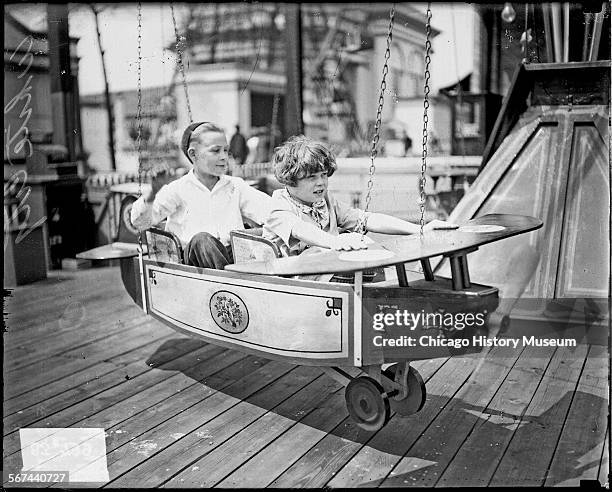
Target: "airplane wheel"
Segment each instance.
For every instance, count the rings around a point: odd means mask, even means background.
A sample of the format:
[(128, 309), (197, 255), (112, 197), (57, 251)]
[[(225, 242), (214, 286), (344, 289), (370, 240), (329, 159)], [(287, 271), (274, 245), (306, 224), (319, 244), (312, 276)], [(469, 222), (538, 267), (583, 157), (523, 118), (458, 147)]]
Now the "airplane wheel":
[(362, 376), (351, 380), (347, 386), (345, 392), (345, 398), (348, 411), (353, 420), (362, 428), (369, 431), (376, 431), (382, 428), (388, 421), (390, 417), (390, 411), (389, 400), (386, 395), (383, 388), (378, 382), (371, 378), (366, 376)]
[[(409, 416), (421, 410), (426, 400), (426, 386), (419, 372), (409, 365), (406, 381), (408, 391), (407, 397), (400, 400), (393, 398), (390, 399), (390, 406), (395, 412), (402, 416)], [(395, 382), (398, 365), (394, 365), (384, 371), (385, 375)]]

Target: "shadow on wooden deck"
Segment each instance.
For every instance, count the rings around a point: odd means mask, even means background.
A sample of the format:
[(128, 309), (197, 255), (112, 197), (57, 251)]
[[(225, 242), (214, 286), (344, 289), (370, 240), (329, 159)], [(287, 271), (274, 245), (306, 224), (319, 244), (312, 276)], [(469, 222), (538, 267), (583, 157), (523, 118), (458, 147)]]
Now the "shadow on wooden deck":
[[(173, 364), (168, 358), (173, 353), (197, 350), (207, 344), (192, 339), (176, 338), (165, 342), (145, 361), (149, 365), (171, 371), (179, 371), (202, 386), (203, 391), (211, 389), (259, 407), (262, 411), (304, 423), (304, 417), (330, 405), (336, 415), (337, 425), (330, 427), (330, 421), (314, 419), (306, 420), (309, 426), (323, 433), (354, 444), (357, 450), (365, 446), (399, 463), (398, 469), (407, 471), (393, 473), (384, 479), (385, 486), (404, 486), (408, 484), (426, 486), (454, 486), (465, 483), (476, 486), (508, 485), (508, 480), (499, 478), (520, 474), (524, 478), (514, 477), (512, 483), (538, 483), (553, 486), (582, 477), (587, 470), (598, 467), (601, 459), (601, 444), (590, 439), (560, 440), (552, 449), (543, 451), (548, 457), (548, 468), (554, 462), (563, 464), (564, 472), (557, 477), (553, 468), (547, 476), (538, 459), (530, 475), (529, 470), (504, 470), (502, 457), (509, 453), (535, 456), (541, 451), (542, 441), (558, 438), (571, 406), (587, 415), (600, 415), (606, 412), (608, 400), (583, 391), (568, 391), (543, 413), (532, 415), (527, 412), (511, 413), (495, 406), (484, 408), (459, 398), (429, 394), (424, 412), (408, 417), (394, 416), (387, 426), (378, 433), (365, 431), (354, 424), (343, 406), (343, 388), (323, 374), (320, 384), (324, 383), (327, 392), (316, 399), (306, 400), (296, 413), (296, 404), (290, 405), (291, 412), (275, 398), (268, 398), (259, 390), (245, 397), (245, 385), (227, 385), (226, 381), (212, 379), (203, 383), (206, 372), (201, 358), (195, 355), (192, 363)], [(285, 385), (296, 393), (304, 389), (304, 374), (312, 379), (319, 369), (296, 366), (287, 372), (281, 370), (279, 374)], [(456, 447), (445, 461), (454, 463), (452, 467), (441, 467), (435, 456), (443, 454), (438, 448)], [(431, 378), (444, 365), (443, 361), (426, 361), (423, 366), (431, 366), (427, 379)], [(604, 431), (596, 426), (590, 428), (582, 423), (576, 429), (576, 433), (592, 432), (601, 437)], [(358, 482), (360, 487), (379, 486), (382, 479)], [(451, 410), (456, 417), (446, 424), (444, 419)], [(457, 417), (464, 422), (459, 430), (453, 425)], [(468, 384), (475, 372), (470, 372), (463, 384)], [(479, 355), (465, 356), (474, 362)], [(453, 441), (452, 432), (460, 436), (458, 441)], [(449, 439), (432, 440), (446, 434)], [(293, 485), (313, 485), (307, 483)]]

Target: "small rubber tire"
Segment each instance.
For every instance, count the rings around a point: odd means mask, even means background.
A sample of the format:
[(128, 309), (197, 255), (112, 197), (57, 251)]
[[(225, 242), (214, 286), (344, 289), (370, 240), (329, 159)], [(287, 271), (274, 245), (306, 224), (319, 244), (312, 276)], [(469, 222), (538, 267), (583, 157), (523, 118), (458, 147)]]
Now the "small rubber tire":
[(368, 431), (376, 431), (382, 428), (389, 421), (390, 415), (390, 409), (389, 400), (382, 386), (375, 380), (367, 376), (361, 376), (351, 380), (345, 390), (345, 398), (346, 404), (349, 414), (358, 426)]
[[(426, 386), (419, 372), (410, 365), (407, 378), (408, 393), (406, 398), (399, 400), (390, 397), (390, 405), (393, 411), (402, 416), (408, 416), (416, 413), (422, 409), (426, 400)], [(384, 371), (385, 375), (390, 379), (394, 381), (397, 368), (397, 364)]]

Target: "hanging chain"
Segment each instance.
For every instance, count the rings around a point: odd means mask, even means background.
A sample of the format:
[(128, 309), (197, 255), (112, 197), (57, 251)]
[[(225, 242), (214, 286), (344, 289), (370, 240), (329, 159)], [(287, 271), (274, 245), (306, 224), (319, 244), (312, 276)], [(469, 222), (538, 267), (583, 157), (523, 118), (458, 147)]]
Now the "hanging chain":
[[(137, 75), (138, 79), (137, 84), (137, 147), (138, 171), (138, 197), (142, 197), (142, 174), (143, 172), (142, 165), (142, 86), (141, 82), (142, 76), (142, 6), (140, 1), (137, 6), (138, 10), (138, 40), (137, 48), (138, 52), (137, 65)], [(140, 251), (142, 251), (142, 233), (139, 229), (138, 238), (138, 243)]]
[(173, 2), (170, 2), (173, 23), (176, 40), (177, 57), (179, 68), (182, 78), (182, 83), (184, 90), (185, 95), (188, 114), (189, 122), (192, 123), (193, 119), (188, 90), (186, 79), (185, 70), (183, 59), (183, 50), (185, 43), (185, 38), (180, 36), (178, 31)]
[(275, 142), (276, 138), (276, 130), (278, 122), (278, 114), (280, 98), (280, 93), (274, 93), (273, 104), (272, 116), (270, 142), (270, 152), (274, 151)]
[(428, 125), (429, 91), (430, 93), (429, 82), (430, 76), (429, 67), (431, 60), (430, 56), (431, 46), (431, 19), (432, 15), (431, 10), (431, 2), (428, 2), (427, 9), (426, 29), (425, 58), (424, 87), (424, 104), (423, 122), (421, 178), (420, 181), (420, 197), (419, 201), (420, 209), (420, 235), (423, 236), (425, 223), (424, 219), (426, 199), (425, 194), (427, 160), (428, 147), (427, 149), (428, 133), (427, 127)]
[[(395, 12), (395, 4), (393, 4), (390, 11), (387, 37), (386, 42), (386, 49), (384, 57), (384, 63), (380, 88), (374, 133), (370, 154), (370, 164), (364, 212), (369, 210), (371, 199), (371, 194), (373, 186), (373, 180), (375, 172), (375, 161), (378, 151), (377, 149), (380, 138), (380, 132), (384, 101), (384, 94), (386, 90), (386, 77), (388, 73), (388, 63), (391, 51), (392, 35)], [(364, 218), (359, 225), (359, 229), (362, 235), (366, 233), (365, 212), (363, 215)]]
[(292, 72), (294, 80), (294, 96), (297, 106), (296, 116), (297, 120), (297, 133), (300, 134), (304, 133), (303, 110), (303, 87), (301, 81), (302, 74), (301, 71), (301, 62), (302, 44), (301, 37), (302, 29), (301, 25), (302, 21), (302, 8), (299, 2), (295, 7), (295, 14), (297, 17), (297, 22), (300, 35), (298, 40), (296, 42), (300, 47), (296, 60), (293, 60), (292, 67)]

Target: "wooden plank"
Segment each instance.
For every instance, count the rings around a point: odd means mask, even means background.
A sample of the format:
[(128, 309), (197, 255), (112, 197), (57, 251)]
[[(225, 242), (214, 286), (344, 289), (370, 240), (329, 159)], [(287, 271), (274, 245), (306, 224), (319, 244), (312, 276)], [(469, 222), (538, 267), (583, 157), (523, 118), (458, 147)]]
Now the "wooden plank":
[[(90, 331), (92, 325), (105, 326), (115, 321), (124, 321), (138, 317), (144, 318), (143, 312), (136, 307), (131, 299), (126, 299), (112, 298), (106, 302), (86, 305), (75, 303), (66, 307), (63, 313), (56, 316), (49, 316), (48, 320), (29, 325), (23, 324), (9, 323), (8, 330), (5, 334), (5, 348), (8, 356), (12, 359), (18, 359), (14, 353), (13, 349), (18, 349), (25, 345), (33, 346), (33, 340), (38, 345), (46, 345), (47, 341), (52, 340), (78, 332)], [(113, 305), (113, 316), (109, 318), (108, 305)]]
[[(76, 334), (80, 337), (89, 335), (92, 340), (102, 331), (106, 333), (123, 327), (127, 330), (139, 325), (146, 321), (146, 317), (132, 306), (124, 308), (118, 307), (116, 312), (111, 315), (106, 313), (97, 317), (90, 322), (86, 319), (79, 321), (80, 313), (70, 314), (72, 320), (69, 327), (67, 322), (64, 330), (60, 328), (61, 324), (57, 318), (47, 323), (38, 333), (34, 333), (30, 336), (16, 336), (12, 334), (5, 334), (6, 339), (15, 342), (4, 347), (6, 355), (4, 367), (6, 371), (24, 370), (27, 366), (32, 364), (33, 355), (38, 357), (34, 357), (34, 362), (41, 362), (45, 357), (53, 356), (53, 352), (47, 353), (47, 347), (50, 342), (56, 349), (55, 354), (61, 353), (61, 340), (67, 350), (71, 349), (71, 337)], [(22, 338), (18, 342), (17, 338)], [(24, 360), (23, 364), (19, 363)]]
[[(219, 360), (209, 364), (207, 368), (209, 374), (204, 381), (200, 381), (153, 405), (108, 428), (107, 449), (108, 454), (130, 442), (130, 446), (123, 448), (122, 452), (140, 449), (135, 440), (147, 433), (150, 438), (153, 434), (153, 429), (162, 424), (175, 426), (185, 432), (185, 428), (177, 424), (177, 420), (190, 418), (193, 423), (198, 425), (202, 422), (196, 411), (190, 408), (196, 405), (202, 406), (204, 400), (229, 387), (235, 387), (236, 382), (251, 375), (259, 376), (262, 368), (271, 361), (254, 356), (248, 356), (235, 351), (227, 351), (227, 360)], [(260, 388), (256, 386), (250, 390), (255, 391)], [(218, 369), (228, 363), (222, 370)]]
[(292, 427), (239, 468), (215, 486), (222, 488), (265, 488), (286, 469), (320, 441), (330, 432), (346, 419), (347, 413), (343, 389), (340, 389), (298, 423)]
[[(232, 376), (237, 377), (266, 362), (251, 358), (245, 366), (246, 355), (233, 351), (221, 350), (220, 354), (203, 361), (195, 367), (189, 369), (185, 374), (179, 373), (156, 385), (87, 418), (74, 423), (71, 427), (101, 427), (105, 428), (107, 453), (124, 443), (136, 438), (145, 431), (169, 419), (189, 406), (211, 394), (217, 390), (206, 388), (209, 392), (202, 391), (202, 380), (209, 379), (219, 373), (223, 375), (221, 380), (226, 377), (226, 371)], [(20, 466), (14, 455), (4, 462), (14, 466)], [(231, 383), (225, 379), (226, 385)], [(64, 483), (56, 486), (64, 487)]]
[[(309, 383), (317, 375), (318, 369), (310, 367), (301, 367), (293, 368), (285, 364), (271, 362), (262, 368), (262, 372), (267, 372), (269, 376), (268, 384), (247, 399), (242, 400), (226, 394), (216, 400), (217, 405), (222, 408), (221, 413), (217, 410), (214, 415), (199, 420), (197, 427), (170, 443), (161, 436), (157, 439), (163, 439), (163, 451), (157, 453), (139, 466), (117, 477), (117, 469), (112, 465), (118, 465), (122, 468), (125, 464), (116, 462), (110, 465), (111, 481), (107, 487), (121, 487), (136, 483), (143, 487), (150, 487), (162, 485), (174, 475), (216, 448), (232, 436)], [(180, 432), (185, 433), (182, 426)]]
[(95, 285), (98, 291), (105, 291), (115, 285), (120, 286), (121, 282), (120, 271), (115, 267), (108, 267), (67, 274), (62, 271), (49, 271), (49, 278), (35, 283), (10, 289), (11, 295), (7, 300), (7, 305), (14, 314), (24, 313), (23, 308), (35, 308), (38, 315), (46, 310), (53, 310), (58, 308), (51, 302), (59, 296), (70, 296), (89, 291)]
[[(75, 320), (75, 328), (66, 333), (62, 333), (48, 338), (35, 339), (10, 349), (11, 354), (4, 366), (5, 374), (14, 371), (21, 369), (33, 364), (69, 353), (85, 349), (89, 346), (101, 343), (105, 344), (108, 337), (118, 334), (127, 335), (130, 330), (134, 328), (134, 323), (126, 323), (121, 311), (113, 313), (112, 318), (105, 317), (100, 319), (88, 326), (80, 327), (84, 321)], [(133, 306), (126, 308), (125, 312), (132, 315), (132, 320), (139, 321), (143, 319), (142, 312), (137, 313)], [(116, 315), (122, 317), (116, 319)]]
[[(20, 427), (24, 427), (56, 413), (73, 405), (95, 397), (99, 394), (119, 384), (126, 383), (123, 374), (129, 374), (130, 380), (152, 369), (144, 361), (140, 360), (114, 373), (91, 382), (84, 387), (77, 388), (68, 394), (62, 394), (59, 398), (36, 405), (23, 412), (4, 419), (5, 432), (15, 430)], [(227, 350), (210, 345), (210, 350), (206, 355), (206, 359), (185, 371), (189, 376), (178, 373), (153, 387), (149, 388), (138, 395), (138, 400), (143, 400), (145, 405), (150, 404), (147, 400), (148, 396), (158, 398), (162, 396), (167, 389), (172, 394), (183, 389), (193, 383), (193, 378), (199, 375), (204, 369), (209, 370), (215, 366), (215, 361), (220, 357), (223, 363), (229, 365), (235, 357), (234, 354), (227, 354)], [(96, 413), (95, 421), (99, 426), (102, 420), (100, 413)], [(142, 408), (141, 404), (134, 404), (134, 408)], [(205, 372), (203, 377), (209, 374)], [(75, 394), (72, 398), (70, 393)]]
[(584, 365), (588, 349), (587, 345), (580, 345), (576, 348), (561, 348), (557, 350), (521, 421), (504, 453), (490, 482), (491, 486), (516, 484), (542, 486), (556, 446)]
[[(134, 412), (149, 408), (169, 398), (176, 397), (178, 393), (186, 390), (195, 385), (195, 389), (202, 384), (204, 380), (216, 372), (233, 363), (245, 358), (245, 354), (217, 347), (211, 346), (212, 351), (205, 353), (201, 352), (197, 357), (190, 357), (184, 361), (177, 359), (166, 370), (173, 371), (167, 378), (133, 394), (127, 398), (112, 405), (80, 422), (78, 424), (88, 426), (95, 425), (109, 428), (124, 420)], [(144, 422), (143, 425), (149, 426), (148, 422)]]
[[(219, 348), (207, 344), (203, 346), (201, 342), (193, 340), (172, 340), (159, 349), (146, 363), (147, 370), (135, 376), (126, 375), (121, 383), (98, 394), (95, 399), (87, 399), (60, 412), (53, 415), (44, 417), (38, 424), (42, 427), (69, 427), (83, 419), (99, 413), (108, 408), (131, 397), (137, 400), (141, 392), (174, 375), (171, 371), (184, 371), (195, 365), (198, 357), (206, 358), (212, 353), (216, 353)], [(19, 450), (19, 433), (15, 432), (4, 438), (4, 454), (14, 453)]]
[[(507, 446), (520, 422), (521, 416), (528, 406), (555, 349), (553, 348), (526, 347), (516, 363), (483, 413), (470, 434), (442, 473), (437, 473), (435, 477), (430, 477), (431, 481), (440, 486), (460, 483), (464, 486), (486, 486), (497, 467)], [(411, 461), (403, 460), (402, 467), (397, 467), (394, 471), (396, 475), (414, 473), (411, 468), (419, 462), (417, 456)]]
[[(394, 419), (348, 462), (346, 466), (326, 485), (330, 487), (347, 487), (376, 486), (387, 480), (391, 485), (404, 486), (406, 480), (414, 483), (420, 477), (414, 477), (410, 474), (403, 475), (395, 473), (388, 477), (394, 467), (410, 451), (410, 457), (406, 458), (414, 464), (414, 457), (432, 463), (426, 468), (428, 474), (444, 469), (444, 463), (448, 463), (472, 429), (478, 418), (474, 413), (483, 411), (523, 351), (497, 346), (488, 353), (474, 356), (476, 366), (469, 378), (441, 411), (436, 407), (429, 410), (437, 415), (421, 421), (416, 426), (407, 419)], [(428, 392), (433, 392), (437, 395), (448, 394), (448, 390), (441, 387), (435, 388), (432, 383), (438, 381), (440, 386), (444, 382), (435, 379), (428, 384)], [(385, 447), (394, 449), (394, 453), (384, 452)], [(460, 384), (460, 380), (453, 383)], [(395, 441), (393, 445), (388, 444)]]
[(135, 347), (159, 338), (160, 334), (166, 334), (171, 331), (169, 328), (153, 325), (149, 322), (144, 321), (126, 334), (120, 333), (107, 338), (106, 344), (98, 344), (53, 358), (40, 361), (21, 370), (12, 372), (5, 375), (5, 399), (14, 398), (68, 376), (75, 372), (92, 366), (115, 355), (131, 350)]
[[(60, 290), (50, 297), (44, 298), (44, 292), (38, 289), (24, 290), (20, 292), (14, 293), (14, 297), (8, 299), (6, 305), (8, 327), (13, 339), (18, 339), (30, 332), (44, 332), (50, 323), (56, 322), (63, 318), (69, 318), (79, 308), (86, 310), (85, 314), (89, 314), (89, 310), (108, 314), (108, 304), (124, 307), (134, 305), (122, 287), (120, 278), (116, 278), (112, 272), (106, 272), (103, 276), (92, 279), (89, 285), (78, 285), (74, 282), (69, 282)], [(32, 298), (37, 300), (33, 303), (23, 303), (23, 298)], [(112, 273), (113, 281), (109, 281)], [(106, 313), (102, 311), (106, 307)]]
[(158, 345), (174, 337), (174, 333), (162, 333), (143, 344), (126, 351), (124, 347), (116, 347), (117, 352), (124, 351), (109, 358), (81, 370), (77, 370), (63, 378), (44, 385), (26, 393), (8, 400), (4, 401), (4, 415), (8, 416), (38, 403), (42, 404), (51, 398), (62, 398), (62, 394), (81, 385), (85, 385), (108, 374), (119, 372), (130, 374), (125, 367), (136, 362), (144, 360), (155, 350), (154, 345)]
[[(47, 279), (9, 289), (11, 295), (8, 299), (9, 305), (13, 305), (18, 308), (36, 306), (41, 302), (45, 303), (51, 301), (63, 292), (69, 295), (74, 295), (80, 291), (84, 292), (87, 287), (99, 286), (101, 291), (116, 284), (116, 279), (120, 279), (118, 269), (116, 268), (98, 268), (76, 272), (54, 271), (50, 271)], [(19, 314), (20, 310), (16, 310), (15, 313)], [(55, 308), (51, 304), (48, 308)]]
[(323, 374), (291, 397), (231, 438), (164, 484), (165, 487), (212, 487), (288, 429), (301, 420), (318, 405), (326, 400), (343, 385)]
[[(86, 399), (94, 397), (98, 393), (107, 389), (117, 384), (123, 380), (125, 374), (134, 375), (145, 369), (143, 362), (152, 349), (149, 344), (123, 355), (127, 358), (134, 359), (130, 363), (116, 365), (116, 362), (107, 365), (101, 374), (83, 370), (81, 374), (85, 380), (75, 381), (70, 377), (63, 380), (71, 386), (63, 391), (55, 389), (55, 393), (50, 396), (40, 393), (40, 391), (49, 388), (46, 386), (27, 394), (22, 398), (18, 398), (11, 400), (18, 405), (11, 408), (5, 408), (4, 427), (5, 434), (19, 427), (25, 427), (43, 417), (54, 413)], [(164, 340), (170, 340), (169, 335)]]
[[(268, 486), (271, 487), (324, 487), (352, 457), (377, 433), (370, 431), (366, 431), (357, 426), (352, 419), (347, 418), (289, 467)], [(461, 367), (468, 367), (473, 362), (468, 358), (456, 360), (458, 366), (444, 359), (433, 359), (420, 366), (423, 370), (423, 379), (436, 388), (434, 381), (438, 379), (445, 384), (453, 385), (451, 374), (461, 373)], [(420, 412), (403, 420), (393, 416), (390, 422), (380, 432), (393, 434), (392, 430), (398, 426), (405, 425), (404, 429), (418, 427), (418, 422), (429, 418), (432, 407), (438, 407), (428, 403)], [(436, 401), (436, 397), (430, 394), (427, 399)], [(452, 392), (456, 391), (455, 387)]]
[(607, 421), (609, 390), (608, 382), (609, 356), (605, 346), (590, 346), (590, 350), (575, 393), (573, 395), (568, 415), (563, 424), (563, 428), (544, 484), (546, 486), (580, 486), (580, 480), (597, 480), (600, 467), (600, 458), (603, 451)]
[(68, 307), (77, 303), (83, 306), (97, 301), (101, 303), (110, 298), (119, 299), (124, 297), (123, 293), (117, 290), (110, 283), (102, 286), (105, 291), (91, 289), (85, 290), (82, 286), (80, 292), (76, 289), (65, 290), (57, 292), (50, 299), (39, 298), (40, 291), (36, 290), (19, 293), (20, 296), (29, 296), (37, 300), (37, 302), (27, 303), (19, 303), (13, 300), (7, 301), (5, 314), (9, 323), (8, 328), (18, 327), (20, 332), (24, 330), (30, 330), (48, 321), (58, 319)]
[[(170, 443), (180, 436), (185, 434), (190, 426), (196, 427), (201, 424), (202, 414), (220, 408), (214, 404), (214, 395), (229, 387), (236, 388), (236, 382), (241, 379), (260, 375), (259, 370), (270, 362), (265, 359), (238, 353), (234, 351), (227, 352), (238, 358), (222, 370), (217, 372), (206, 378), (206, 384), (197, 383), (154, 405), (135, 414), (131, 414), (130, 417), (106, 429), (106, 439), (107, 461), (109, 465), (115, 461), (122, 466), (130, 468), (129, 463), (133, 464), (143, 461), (161, 446), (159, 436)], [(261, 379), (248, 387), (253, 392), (257, 391)], [(57, 484), (53, 487), (62, 487), (62, 484)], [(80, 487), (88, 484), (79, 484)]]
[[(68, 321), (81, 307), (84, 311), (90, 307), (95, 307), (99, 310), (113, 302), (126, 307), (130, 305), (128, 296), (124, 292), (118, 291), (119, 287), (108, 284), (105, 292), (91, 289), (79, 292), (59, 292), (51, 299), (44, 300), (40, 299), (38, 303), (32, 305), (22, 306), (10, 305), (6, 321), (6, 326), (9, 333), (23, 337), (42, 330), (50, 323), (62, 320)], [(36, 298), (39, 292), (35, 291), (28, 294)]]

